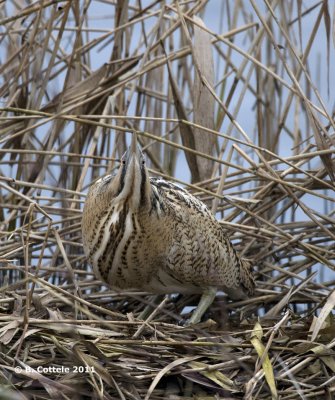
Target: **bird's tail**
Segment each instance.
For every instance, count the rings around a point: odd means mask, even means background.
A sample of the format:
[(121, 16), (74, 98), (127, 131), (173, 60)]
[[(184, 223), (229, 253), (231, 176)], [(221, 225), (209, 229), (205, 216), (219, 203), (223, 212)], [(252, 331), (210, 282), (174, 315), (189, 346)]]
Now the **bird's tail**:
[(248, 296), (252, 296), (254, 294), (255, 288), (255, 281), (253, 275), (253, 270), (252, 265), (250, 261), (244, 258), (241, 258), (240, 268), (240, 272), (241, 284), (246, 292)]

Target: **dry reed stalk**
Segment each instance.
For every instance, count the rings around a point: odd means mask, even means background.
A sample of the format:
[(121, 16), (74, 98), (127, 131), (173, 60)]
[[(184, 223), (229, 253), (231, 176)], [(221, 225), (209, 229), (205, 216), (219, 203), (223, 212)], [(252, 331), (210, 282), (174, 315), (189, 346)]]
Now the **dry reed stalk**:
[[(120, 0), (95, 2), (45, 1), (26, 6), (25, 1), (6, 1), (0, 7), (1, 100), (0, 117), (0, 329), (1, 391), (7, 399), (72, 397), (103, 399), (229, 398), (286, 399), (333, 398), (335, 394), (334, 310), (335, 304), (334, 132), (331, 64), (334, 54), (331, 38), (335, 5), (331, 2), (260, 0), (218, 2), (201, 0), (178, 2)], [(116, 168), (125, 148), (129, 131), (136, 131), (149, 162), (150, 172), (184, 185), (210, 205), (233, 240), (237, 250), (250, 259), (255, 266), (257, 289), (254, 298), (228, 303), (225, 294), (219, 294), (207, 320), (194, 329), (177, 325), (186, 307), (195, 303), (195, 297), (168, 297), (160, 302), (145, 322), (137, 318), (152, 298), (148, 293), (130, 291), (117, 294), (96, 280), (83, 255), (80, 230), (81, 210), (89, 182)], [(39, 371), (40, 366), (69, 368), (69, 372)]]

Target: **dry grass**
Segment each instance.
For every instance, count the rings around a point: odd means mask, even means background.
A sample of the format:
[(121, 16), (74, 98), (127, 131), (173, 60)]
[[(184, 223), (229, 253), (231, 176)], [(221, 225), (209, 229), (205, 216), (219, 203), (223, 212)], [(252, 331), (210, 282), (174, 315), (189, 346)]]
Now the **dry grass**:
[[(8, 399), (48, 398), (95, 399), (285, 399), (335, 398), (335, 328), (333, 310), (335, 303), (334, 154), (333, 86), (333, 3), (325, 1), (265, 0), (235, 1), (55, 1), (26, 2), (9, 0), (0, 4), (1, 77), (0, 156), (0, 345), (1, 382), (0, 397)], [(230, 302), (220, 294), (207, 317), (211, 318), (194, 329), (177, 325), (184, 308), (195, 303), (195, 298), (164, 298), (144, 323), (137, 318), (152, 297), (144, 293), (115, 293), (104, 287), (94, 277), (83, 256), (80, 230), (81, 210), (88, 184), (97, 177), (117, 167), (131, 131), (137, 131), (152, 172), (180, 182), (209, 204), (231, 236), (238, 250), (253, 261), (257, 283), (256, 297), (242, 302)], [(63, 367), (63, 371), (41, 370), (37, 367)]]

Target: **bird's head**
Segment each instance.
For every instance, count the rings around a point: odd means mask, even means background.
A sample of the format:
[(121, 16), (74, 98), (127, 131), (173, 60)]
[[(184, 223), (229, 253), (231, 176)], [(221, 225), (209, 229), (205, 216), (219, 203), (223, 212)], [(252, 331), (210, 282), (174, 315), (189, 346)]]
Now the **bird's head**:
[(91, 187), (88, 194), (84, 209), (84, 214), (90, 215), (110, 207), (112, 203), (116, 206), (126, 205), (136, 213), (139, 209), (150, 205), (151, 189), (148, 172), (145, 163), (144, 155), (137, 143), (137, 135), (133, 133), (131, 144), (122, 157), (120, 165), (116, 175), (108, 175), (97, 180)]

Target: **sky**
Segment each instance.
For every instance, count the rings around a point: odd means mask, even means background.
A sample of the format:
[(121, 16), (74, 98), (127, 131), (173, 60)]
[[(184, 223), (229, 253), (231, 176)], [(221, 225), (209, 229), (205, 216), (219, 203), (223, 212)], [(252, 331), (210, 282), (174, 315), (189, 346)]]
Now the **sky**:
[[(335, 84), (335, 75), (332, 70), (334, 63), (334, 46), (332, 32), (329, 43), (329, 65), (327, 61), (328, 53), (328, 46), (325, 22), (321, 20), (321, 25), (313, 44), (308, 59), (308, 66), (312, 82), (316, 85), (319, 94), (328, 112), (332, 114), (334, 107), (334, 97), (332, 89)], [(93, 1), (89, 2), (79, 1), (80, 7), (89, 4), (88, 19), (88, 26), (96, 31), (87, 34), (87, 40), (92, 40), (114, 29), (114, 8), (106, 1)], [(232, 28), (228, 25), (227, 12), (232, 13), (234, 8), (234, 2), (222, 0), (209, 0), (204, 13), (199, 15), (203, 20), (206, 27), (217, 34), (223, 34)], [(239, 124), (248, 135), (252, 142), (257, 143), (257, 119), (255, 96), (251, 92), (247, 91), (236, 117)], [(320, 9), (320, 5), (303, 17), (301, 27), (297, 21), (290, 24), (290, 31), (294, 39), (295, 49), (298, 54), (305, 49), (311, 34)], [(112, 42), (105, 46), (101, 46), (91, 52), (89, 69), (95, 71), (110, 59)], [(287, 126), (293, 131), (297, 124), (306, 137), (311, 136), (312, 132), (306, 122), (305, 113), (296, 116), (292, 105), (287, 120)], [(244, 6), (244, 15), (239, 14), (236, 25), (240, 26), (248, 22), (260, 22), (250, 2), (246, 0), (242, 2)], [(292, 139), (286, 134), (282, 134), (277, 151), (280, 156), (284, 157), (294, 154)], [(176, 172), (176, 177), (187, 182), (191, 178), (184, 155), (180, 152)], [(272, 62), (279, 70), (283, 67), (274, 50), (264, 41), (262, 45), (262, 63), (269, 53)], [(279, 32), (278, 28), (272, 27), (278, 44), (282, 46), (282, 51), (292, 69), (292, 60), (288, 55), (289, 51), (284, 38)], [(324, 211), (324, 203), (310, 195), (305, 195), (303, 199), (306, 205), (312, 209), (319, 211)], [(137, 49), (141, 40), (141, 25), (136, 23), (130, 44), (130, 54)], [(244, 33), (234, 36), (234, 45), (247, 52), (250, 45), (250, 39)], [(218, 62), (218, 53), (213, 51), (216, 83), (222, 79), (225, 66), (222, 61)], [(280, 2), (275, 11), (278, 17), (293, 4), (293, 16), (298, 14), (296, 7), (299, 2)], [(73, 44), (74, 32), (69, 32), (64, 37), (62, 44), (64, 52), (70, 54)], [(239, 82), (234, 96), (228, 109), (233, 113), (239, 98), (238, 94), (243, 90), (243, 82)], [(148, 35), (157, 20), (157, 15), (144, 20), (145, 29)], [(1, 175), (15, 176), (16, 172), (15, 167), (1, 165)], [(60, 74), (52, 90), (52, 94), (59, 92), (63, 86), (64, 74)], [(239, 67), (245, 58), (236, 51), (232, 51), (232, 59), (235, 65)], [(282, 102), (288, 97), (289, 91), (279, 87), (275, 93)], [(128, 115), (136, 115), (136, 104), (137, 98), (134, 94), (128, 110)], [(229, 132), (230, 126), (230, 120), (226, 117), (220, 129), (221, 133)], [(225, 79), (226, 88), (225, 97), (236, 76), (232, 74)], [(6, 59), (6, 45), (4, 41), (0, 45), (0, 62)], [(302, 12), (319, 2), (302, 1)], [(255, 3), (264, 16), (265, 6), (263, 0), (256, 0)], [(51, 125), (45, 125), (38, 133), (42, 140)], [(307, 218), (301, 209), (296, 209), (296, 218), (303, 220)], [(320, 105), (312, 89), (308, 95), (313, 103)], [(329, 2), (329, 13), (332, 21), (333, 17), (335, 2)], [(174, 37), (175, 48), (177, 48), (181, 33), (175, 32)], [(7, 7), (9, 16), (13, 8), (13, 2), (9, 1), (3, 6)], [(63, 132), (64, 140), (73, 127), (70, 123)], [(300, 83), (303, 90), (307, 93), (306, 79), (301, 79)], [(240, 139), (243, 138), (234, 127), (231, 134)], [(152, 3), (152, 0), (142, 0), (141, 4), (143, 8)], [(283, 78), (290, 84), (292, 83), (289, 75), (283, 72)], [(220, 42), (219, 47), (226, 52), (228, 46)], [(67, 27), (75, 26), (75, 21), (70, 18)], [(28, 26), (30, 22), (28, 18), (22, 22), (22, 26)], [(255, 88), (256, 82), (254, 73), (251, 83)], [(252, 66), (249, 60), (245, 72)], [(299, 30), (301, 28), (301, 46), (300, 48)], [(57, 176), (56, 166), (51, 171)], [(145, 46), (141, 45), (140, 52), (145, 51)], [(6, 98), (0, 100), (2, 104), (6, 104)], [(189, 57), (188, 61), (191, 69), (192, 63)], [(87, 185), (91, 177), (88, 176), (86, 181)], [(47, 178), (52, 183), (52, 175)], [(130, 1), (131, 6), (138, 2)], [(325, 192), (330, 196), (334, 193)], [(167, 6), (172, 1), (166, 1)], [(254, 152), (249, 155), (254, 158)], [(216, 90), (220, 92), (220, 85)], [(328, 205), (333, 208), (333, 203)], [(109, 134), (114, 135), (114, 131)], [(310, 168), (318, 165), (314, 164)], [(325, 123), (327, 122), (320, 118)]]

